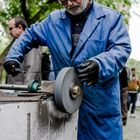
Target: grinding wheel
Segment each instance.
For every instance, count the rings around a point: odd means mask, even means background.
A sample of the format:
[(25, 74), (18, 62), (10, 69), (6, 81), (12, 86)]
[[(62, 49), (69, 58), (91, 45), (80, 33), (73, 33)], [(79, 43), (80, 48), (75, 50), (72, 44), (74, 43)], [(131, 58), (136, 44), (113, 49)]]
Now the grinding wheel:
[(78, 108), (79, 108), (82, 101), (83, 96), (82, 89), (82, 85), (76, 73), (74, 68), (72, 67), (66, 67), (61, 70), (58, 75), (55, 82), (55, 88), (54, 97), (56, 105), (62, 112), (67, 113), (71, 113), (69, 114), (76, 112)]

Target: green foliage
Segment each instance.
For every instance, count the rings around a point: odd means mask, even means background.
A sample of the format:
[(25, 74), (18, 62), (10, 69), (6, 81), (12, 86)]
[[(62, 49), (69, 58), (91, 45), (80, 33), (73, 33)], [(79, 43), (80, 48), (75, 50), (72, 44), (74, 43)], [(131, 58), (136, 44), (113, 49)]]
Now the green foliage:
[(4, 19), (0, 21), (5, 27), (6, 23), (6, 22), (9, 18), (17, 16), (21, 16), (25, 18), (25, 19), (29, 25), (37, 21), (39, 21), (45, 18), (51, 11), (60, 7), (61, 6), (57, 3), (49, 4), (47, 0), (41, 0), (43, 1), (37, 0), (13, 0), (15, 1), (11, 0), (6, 0), (8, 1), (5, 1), (6, 8), (1, 8), (0, 11), (0, 19)]
[(4, 38), (6, 37), (2, 34), (0, 34), (0, 55), (1, 55), (9, 43), (10, 40), (8, 38)]
[[(48, 0), (14, 0), (5, 0), (4, 2), (6, 6), (6, 8), (0, 10), (0, 19), (2, 19), (2, 22), (1, 20), (2, 24), (6, 25), (3, 21), (5, 21), (11, 17), (18, 16), (23, 16), (29, 25), (37, 21), (39, 21), (45, 18), (49, 13), (55, 9), (58, 9), (62, 7), (56, 2), (55, 2), (52, 4), (48, 4)], [(111, 0), (95, 0), (98, 2), (114, 9), (118, 10), (124, 15), (126, 23), (128, 23), (129, 13), (129, 8), (131, 5), (131, 1), (129, 0), (115, 0), (117, 1)], [(140, 1), (138, 0), (133, 0), (136, 1)]]
[(112, 8), (113, 9), (114, 9), (120, 12), (124, 17), (125, 23), (128, 24), (129, 20), (129, 15), (130, 17), (129, 10), (132, 2), (129, 0), (114, 0), (116, 1), (112, 0), (96, 0), (97, 2)]

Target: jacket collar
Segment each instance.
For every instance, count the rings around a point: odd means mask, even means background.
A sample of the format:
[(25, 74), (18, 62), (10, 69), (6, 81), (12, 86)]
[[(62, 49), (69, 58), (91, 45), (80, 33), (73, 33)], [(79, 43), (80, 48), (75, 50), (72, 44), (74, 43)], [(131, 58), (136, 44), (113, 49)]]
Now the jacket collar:
[[(89, 15), (84, 27), (79, 39), (77, 46), (74, 52), (72, 57), (72, 61), (73, 61), (80, 51), (85, 43), (88, 39), (89, 37), (92, 33), (96, 27), (96, 25), (97, 27), (100, 21), (100, 17), (101, 18), (105, 16), (105, 12), (104, 14), (102, 7), (98, 4), (94, 2), (93, 5), (92, 9)], [(69, 19), (65, 13), (65, 9), (64, 12), (61, 12), (61, 19), (63, 20), (64, 24), (66, 30), (70, 40), (71, 40), (71, 33), (70, 18)]]

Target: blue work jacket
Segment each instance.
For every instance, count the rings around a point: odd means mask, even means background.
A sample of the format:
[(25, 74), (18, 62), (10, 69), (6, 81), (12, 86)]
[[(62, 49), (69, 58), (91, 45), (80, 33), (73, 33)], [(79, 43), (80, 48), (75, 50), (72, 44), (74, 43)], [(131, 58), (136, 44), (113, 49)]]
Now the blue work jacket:
[[(53, 63), (53, 67), (55, 70), (60, 70), (65, 67), (74, 67), (78, 66), (82, 63), (90, 59), (96, 61), (99, 65), (99, 79), (97, 83), (89, 87), (86, 87), (86, 83), (83, 84), (83, 90), (84, 94), (82, 102), (79, 111), (78, 134), (78, 140), (122, 140), (122, 125), (120, 107), (120, 93), (118, 73), (122, 69), (126, 62), (130, 54), (131, 50), (129, 35), (125, 26), (123, 23), (123, 19), (120, 13), (99, 4), (94, 3), (91, 11), (88, 17), (82, 32), (81, 32), (79, 40), (72, 57), (71, 58), (70, 54), (72, 47), (71, 30), (71, 26), (70, 19), (65, 13), (65, 9), (52, 12), (48, 17), (41, 22), (32, 26), (26, 30), (24, 34), (20, 36), (20, 38), (15, 41), (5, 61), (14, 60), (19, 63), (23, 60), (23, 56), (30, 50), (31, 50), (34, 43), (38, 43), (38, 45), (43, 45), (48, 47), (51, 53)], [(56, 77), (59, 71), (55, 71), (55, 75)]]

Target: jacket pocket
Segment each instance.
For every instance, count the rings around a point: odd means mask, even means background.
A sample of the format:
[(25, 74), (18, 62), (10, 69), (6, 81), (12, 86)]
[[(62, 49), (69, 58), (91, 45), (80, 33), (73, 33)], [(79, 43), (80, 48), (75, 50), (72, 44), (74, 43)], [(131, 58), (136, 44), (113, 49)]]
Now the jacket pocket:
[(106, 47), (105, 42), (106, 41), (98, 40), (89, 39), (85, 45), (84, 49), (85, 47), (85, 52), (87, 53), (85, 53), (88, 60), (91, 56), (92, 57), (95, 56), (103, 52), (105, 52), (106, 48), (104, 47)]

